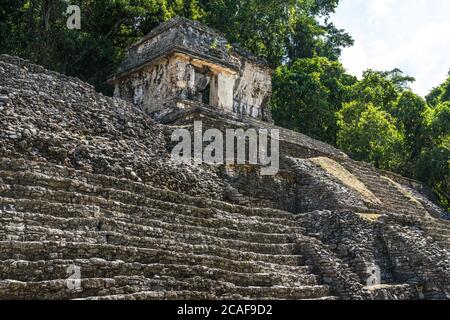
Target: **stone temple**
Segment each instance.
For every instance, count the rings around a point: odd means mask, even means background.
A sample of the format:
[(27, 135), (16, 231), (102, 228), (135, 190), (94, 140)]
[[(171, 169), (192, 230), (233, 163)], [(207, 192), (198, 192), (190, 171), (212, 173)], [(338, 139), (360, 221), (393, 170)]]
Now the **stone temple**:
[(129, 48), (126, 57), (117, 73), (109, 81), (115, 88), (114, 95), (151, 114), (157, 113), (172, 107), (182, 108), (194, 104), (203, 104), (227, 112), (270, 121), (270, 112), (267, 106), (271, 92), (271, 76), (272, 72), (265, 62), (260, 60), (248, 53), (233, 47), (225, 38), (210, 28), (193, 21), (183, 18), (176, 18), (163, 24)]
[[(109, 80), (115, 87), (115, 98), (98, 94), (93, 87), (77, 79), (53, 72), (16, 57), (0, 55), (0, 299), (299, 299), (339, 300), (344, 299), (450, 299), (450, 216), (436, 205), (429, 190), (417, 182), (354, 160), (332, 146), (273, 124), (266, 104), (270, 96), (270, 71), (264, 63), (244, 52), (207, 27), (179, 18), (163, 25), (131, 47), (119, 71)], [(262, 176), (257, 165), (215, 165), (175, 164), (171, 157), (171, 133), (178, 128), (192, 128), (196, 119), (203, 120), (204, 128), (279, 128), (280, 170), (275, 176)]]

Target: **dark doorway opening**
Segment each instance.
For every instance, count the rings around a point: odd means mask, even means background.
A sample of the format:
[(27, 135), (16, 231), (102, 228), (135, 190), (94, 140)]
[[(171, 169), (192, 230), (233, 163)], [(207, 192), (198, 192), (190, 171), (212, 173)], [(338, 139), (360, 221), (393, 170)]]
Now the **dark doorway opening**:
[(201, 102), (208, 105), (210, 104), (210, 95), (211, 83), (208, 83), (208, 84), (204, 90), (202, 92), (201, 90), (201, 95), (202, 99)]

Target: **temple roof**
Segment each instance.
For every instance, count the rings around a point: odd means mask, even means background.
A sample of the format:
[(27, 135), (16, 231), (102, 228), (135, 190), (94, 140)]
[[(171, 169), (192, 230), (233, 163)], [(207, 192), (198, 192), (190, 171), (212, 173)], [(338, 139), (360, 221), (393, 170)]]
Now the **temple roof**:
[(262, 65), (267, 65), (264, 61), (236, 46), (231, 45), (226, 38), (215, 30), (201, 23), (181, 17), (177, 17), (160, 25), (130, 47), (116, 74), (111, 80), (125, 76), (138, 70), (148, 64), (174, 53), (183, 53), (198, 59), (205, 60), (210, 62), (232, 70), (238, 70), (239, 66), (238, 56)]

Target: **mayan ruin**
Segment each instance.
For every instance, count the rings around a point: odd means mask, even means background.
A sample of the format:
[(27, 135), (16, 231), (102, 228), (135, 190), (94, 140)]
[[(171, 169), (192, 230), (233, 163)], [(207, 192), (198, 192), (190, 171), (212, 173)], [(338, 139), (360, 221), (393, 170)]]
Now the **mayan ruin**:
[[(270, 299), (309, 300), (450, 300), (450, 215), (432, 200), (429, 190), (419, 182), (353, 159), (341, 150), (303, 134), (276, 125), (269, 109), (273, 71), (264, 60), (231, 43), (220, 33), (198, 22), (177, 17), (162, 24), (128, 49), (121, 65), (106, 81), (114, 88), (114, 98), (98, 93), (93, 86), (78, 79), (55, 72), (12, 55), (0, 55), (0, 299), (174, 300)], [(175, 142), (170, 138), (175, 129), (194, 131), (194, 121), (202, 121), (204, 129), (278, 130), (279, 169), (275, 175), (262, 175), (258, 164), (176, 164), (170, 155)]]
[(209, 105), (218, 110), (241, 115), (248, 115), (253, 118), (269, 120), (271, 115), (267, 105), (271, 92), (271, 71), (265, 62), (247, 52), (239, 54), (225, 38), (212, 29), (193, 21), (183, 18), (175, 18), (161, 25), (145, 37), (128, 49), (127, 55), (118, 72), (109, 81), (115, 88), (114, 95), (132, 104), (150, 114), (164, 113), (170, 106), (182, 107), (190, 102), (199, 105)]

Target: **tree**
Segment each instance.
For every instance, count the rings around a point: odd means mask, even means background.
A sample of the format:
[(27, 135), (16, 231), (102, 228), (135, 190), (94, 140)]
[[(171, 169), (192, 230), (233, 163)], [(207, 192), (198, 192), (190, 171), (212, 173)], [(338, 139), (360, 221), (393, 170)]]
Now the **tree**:
[(297, 131), (332, 144), (336, 144), (337, 122), (336, 112), (341, 108), (342, 101), (346, 101), (350, 86), (356, 82), (356, 78), (349, 76), (339, 62), (317, 57), (309, 59), (300, 59), (291, 65), (285, 65), (278, 68), (273, 79), (273, 97), (271, 102), (273, 117), (277, 124)]
[(371, 102), (379, 107), (383, 110), (390, 112), (394, 110), (395, 103), (402, 92), (408, 88), (408, 83), (415, 80), (413, 78), (403, 75), (402, 71), (395, 69), (391, 71), (375, 71), (369, 69), (363, 73), (362, 79), (356, 83), (352, 90), (353, 94), (353, 99), (367, 103)]
[(203, 13), (196, 0), (83, 0), (73, 0), (70, 4), (79, 5), (82, 13), (82, 30), (69, 30), (66, 26), (67, 18), (65, 14), (69, 1), (61, 0), (5, 0), (0, 3), (0, 29), (2, 33), (0, 40), (0, 47), (1, 53), (7, 53), (19, 56), (58, 72), (77, 77), (96, 86), (98, 90), (108, 94), (112, 94), (112, 89), (104, 83), (107, 77), (113, 73), (122, 59), (127, 47), (150, 31), (160, 23), (176, 15), (183, 15), (193, 19), (200, 19)]
[[(112, 89), (105, 84), (106, 78), (116, 70), (125, 53), (126, 48), (161, 23), (177, 15), (204, 22), (221, 31), (233, 42), (241, 43), (243, 47), (268, 60), (272, 68), (304, 56), (311, 57), (315, 54), (330, 54), (336, 59), (341, 47), (350, 45), (352, 41), (349, 35), (330, 24), (319, 22), (335, 10), (339, 0), (226, 0), (73, 0), (70, 4), (81, 6), (82, 20), (82, 30), (67, 30), (65, 12), (68, 4), (67, 0), (3, 0), (0, 5), (0, 29), (2, 33), (0, 40), (0, 48), (1, 52), (20, 56), (53, 70), (77, 77), (94, 85), (102, 92), (111, 94)], [(302, 37), (297, 37), (301, 32), (309, 43), (304, 43)], [(304, 54), (291, 48), (304, 48)]]
[(395, 171), (413, 177), (414, 168), (409, 165), (409, 161), (416, 152), (416, 156), (420, 151), (415, 151), (415, 146), (419, 138), (421, 126), (421, 117), (425, 107), (425, 101), (410, 91), (408, 85), (414, 79), (404, 75), (402, 71), (398, 69), (386, 72), (368, 70), (363, 73), (363, 78), (354, 84), (350, 90), (351, 102), (344, 104), (337, 114), (339, 119), (338, 146), (342, 148), (358, 159), (372, 163), (378, 167)]
[(268, 60), (271, 67), (275, 68), (286, 62), (293, 62), (299, 58), (309, 58), (327, 53), (336, 60), (342, 47), (353, 45), (353, 39), (342, 30), (337, 29), (334, 25), (328, 22), (327, 17), (333, 13), (339, 2), (338, 0), (323, 0), (319, 1), (307, 0), (230, 0), (226, 1), (220, 0), (205, 0), (200, 2), (200, 6), (205, 13), (204, 21), (211, 26), (221, 31), (233, 42), (238, 42), (245, 48)]
[(450, 211), (450, 101), (442, 101), (439, 99), (437, 106), (429, 111), (424, 117), (425, 125), (426, 125), (424, 134), (426, 141), (416, 163), (416, 177), (431, 187), (437, 196), (438, 200), (443, 207)]
[(419, 155), (426, 144), (426, 140), (424, 136), (424, 131), (425, 125), (424, 121), (425, 113), (427, 113), (429, 108), (424, 100), (419, 96), (415, 94), (409, 90), (401, 92), (390, 114), (395, 118), (397, 127), (402, 133), (404, 137), (403, 164), (400, 173), (414, 178), (415, 163), (418, 159)]
[[(426, 96), (426, 100), (429, 105), (433, 107), (435, 107), (441, 102), (450, 101), (450, 76), (444, 83), (432, 89), (428, 95)], [(449, 72), (449, 77), (450, 75), (450, 70)]]
[(395, 121), (390, 114), (376, 106), (372, 103), (364, 104), (360, 102), (354, 101), (349, 103), (344, 104), (342, 110), (338, 112), (339, 119), (338, 124), (340, 129), (338, 133), (338, 145), (344, 150), (350, 153), (355, 159), (370, 162), (379, 168), (392, 170), (398, 168), (400, 164), (400, 152), (404, 138), (395, 126)]
[(450, 76), (442, 86), (442, 91), (440, 96), (439, 99), (442, 102), (446, 102), (450, 101)]
[(439, 103), (440, 97), (442, 93), (442, 88), (440, 87), (434, 87), (430, 92), (425, 98), (426, 98), (426, 101), (429, 106), (434, 107)]

